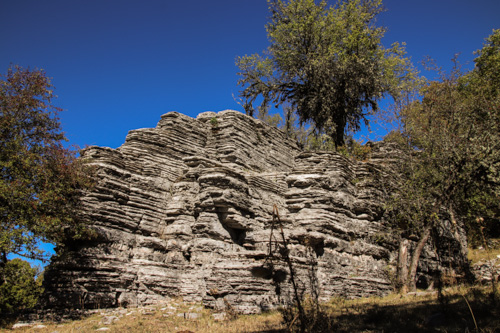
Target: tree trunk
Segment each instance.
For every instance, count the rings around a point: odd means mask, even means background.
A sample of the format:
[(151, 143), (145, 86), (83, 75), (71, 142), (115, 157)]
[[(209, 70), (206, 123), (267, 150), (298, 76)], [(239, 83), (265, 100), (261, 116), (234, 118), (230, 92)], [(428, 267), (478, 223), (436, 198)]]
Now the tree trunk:
[(334, 139), (335, 147), (337, 148), (345, 145), (344, 136), (344, 132), (346, 125), (346, 120), (345, 116), (343, 116), (338, 119), (337, 118), (337, 122), (335, 126), (335, 136), (331, 138)]
[(397, 268), (397, 289), (402, 293), (407, 293), (408, 267), (408, 247), (409, 241), (406, 239), (402, 239), (400, 243), (399, 248)]
[(406, 282), (406, 286), (407, 290), (414, 291), (416, 290), (416, 276), (418, 265), (422, 251), (428, 240), (430, 236), (431, 230), (431, 226), (426, 226), (419, 241), (418, 242), (416, 247), (412, 255), (410, 266), (408, 274), (408, 278)]
[(1, 252), (0, 257), (0, 285), (4, 284), (6, 282), (5, 277), (2, 271), (3, 271), (3, 267), (4, 268), (8, 261), (7, 256), (5, 252)]

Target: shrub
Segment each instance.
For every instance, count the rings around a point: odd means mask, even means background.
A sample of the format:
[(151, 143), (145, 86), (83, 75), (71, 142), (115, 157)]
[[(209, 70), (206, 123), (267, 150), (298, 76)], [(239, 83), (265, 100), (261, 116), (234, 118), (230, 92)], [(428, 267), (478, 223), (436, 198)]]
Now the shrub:
[(212, 117), (210, 121), (210, 123), (213, 129), (217, 129), (218, 127), (218, 121), (216, 117)]
[(0, 325), (4, 326), (16, 320), (16, 318), (22, 311), (30, 309), (36, 305), (38, 298), (42, 292), (41, 279), (36, 279), (37, 273), (37, 269), (31, 267), (29, 263), (23, 260), (17, 258), (7, 262), (3, 268), (0, 268)]

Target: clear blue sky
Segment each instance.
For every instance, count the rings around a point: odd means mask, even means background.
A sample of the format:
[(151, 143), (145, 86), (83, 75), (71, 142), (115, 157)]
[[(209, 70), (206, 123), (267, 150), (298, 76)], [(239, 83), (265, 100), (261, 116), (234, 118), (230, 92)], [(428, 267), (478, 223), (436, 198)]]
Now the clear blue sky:
[[(10, 63), (44, 69), (53, 80), (58, 98), (54, 103), (66, 110), (61, 115), (63, 128), (72, 144), (117, 147), (122, 144), (129, 130), (145, 127), (154, 127), (162, 114), (172, 110), (193, 116), (205, 111), (218, 111), (226, 109), (242, 110), (232, 97), (238, 93), (235, 56), (260, 52), (269, 46), (264, 26), (268, 16), (266, 0), (45, 0), (0, 0), (0, 72), (5, 73)], [(479, 49), (493, 28), (500, 29), (500, 0), (385, 0), (386, 12), (379, 16), (379, 23), (389, 29), (383, 42), (387, 46), (396, 41), (407, 43), (407, 51), (416, 64), (429, 54), (442, 66), (448, 67), (454, 54), (461, 53), (460, 59), (465, 62), (473, 59), (472, 51)]]

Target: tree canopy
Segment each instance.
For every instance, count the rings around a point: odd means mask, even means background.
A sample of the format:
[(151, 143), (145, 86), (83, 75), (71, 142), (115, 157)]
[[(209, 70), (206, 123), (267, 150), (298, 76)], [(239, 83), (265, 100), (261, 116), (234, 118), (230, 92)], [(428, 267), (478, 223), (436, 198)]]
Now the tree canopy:
[[(500, 210), (500, 120), (500, 82), (495, 78), (500, 71), (499, 51), (500, 45), (500, 30), (495, 30), (482, 49), (476, 52), (475, 68), (467, 73), (462, 73), (457, 65), (451, 74), (443, 74), (441, 80), (428, 82), (421, 90), (422, 99), (409, 104), (400, 114), (403, 127), (400, 139), (408, 157), (401, 161), (401, 177), (396, 187), (390, 208), (398, 225), (407, 232), (413, 232), (420, 235), (420, 244), (424, 245), (431, 231), (439, 227), (440, 219), (437, 217), (445, 211), (452, 222), (457, 222), (454, 216), (460, 216), (470, 233), (480, 227), (476, 222), (489, 219), (498, 225)], [(415, 264), (407, 282), (414, 285), (416, 265), (420, 252), (414, 254)]]
[(76, 152), (62, 145), (66, 140), (57, 116), (60, 109), (52, 105), (53, 89), (49, 79), (42, 70), (30, 70), (15, 66), (10, 68), (5, 76), (0, 76), (0, 227), (0, 268), (5, 266), (8, 254), (16, 254), (27, 258), (43, 260), (47, 258), (40, 246), (40, 241), (44, 242), (59, 243), (68, 236), (80, 236), (84, 230), (84, 223), (78, 219), (75, 208), (82, 190), (90, 186), (92, 182), (84, 163), (76, 158)]
[(397, 97), (404, 83), (414, 78), (416, 74), (402, 46), (396, 43), (390, 48), (385, 48), (381, 42), (385, 29), (376, 25), (376, 17), (382, 10), (382, 0), (350, 0), (340, 1), (334, 6), (328, 6), (326, 1), (322, 1), (318, 4), (313, 0), (268, 0), (271, 16), (266, 28), (270, 44), (264, 55), (256, 54), (237, 58), (240, 78), (238, 82), (244, 88), (240, 93), (245, 110), (250, 116), (254, 114), (254, 104), (259, 96), (263, 97), (259, 108), (266, 108), (269, 104), (280, 105), (287, 102), (296, 110), (301, 122), (311, 121), (315, 128), (331, 136), (336, 146), (344, 145), (345, 129), (355, 131), (360, 129), (361, 121), (367, 122), (367, 115), (378, 110), (378, 101), (386, 94)]

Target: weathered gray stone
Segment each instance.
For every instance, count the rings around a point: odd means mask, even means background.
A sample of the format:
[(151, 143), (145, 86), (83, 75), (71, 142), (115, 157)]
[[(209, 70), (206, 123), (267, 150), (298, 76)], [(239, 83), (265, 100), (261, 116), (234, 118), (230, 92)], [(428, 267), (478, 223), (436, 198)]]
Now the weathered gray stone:
[[(45, 277), (47, 306), (78, 308), (151, 305), (176, 297), (220, 310), (254, 313), (283, 303), (290, 292), (288, 267), (283, 263), (266, 259), (273, 221), (273, 205), (277, 206), (283, 222), (283, 231), (289, 243), (290, 254), (301, 286), (310, 287), (311, 273), (324, 301), (333, 296), (356, 297), (387, 294), (392, 288), (389, 271), (394, 270), (397, 246), (384, 223), (384, 180), (396, 155), (391, 145), (374, 144), (371, 158), (364, 162), (356, 162), (333, 152), (303, 152), (279, 130), (236, 111), (202, 113), (195, 119), (173, 112), (163, 115), (156, 128), (130, 131), (124, 144), (117, 149), (88, 147), (83, 156), (98, 168), (96, 188), (82, 199), (82, 213), (92, 224), (99, 236), (92, 241), (74, 242), (50, 264)], [(440, 263), (450, 265), (440, 250), (428, 243), (420, 269), (421, 275), (431, 276)], [(452, 246), (463, 250), (463, 236), (447, 235), (446, 251)], [(279, 233), (277, 228), (272, 235), (279, 240)]]
[(103, 325), (109, 325), (118, 320), (119, 318), (116, 316), (106, 316), (102, 318), (100, 323)]
[(473, 266), (473, 272), (477, 282), (484, 284), (490, 283), (493, 281), (500, 281), (500, 258), (495, 258), (491, 260), (482, 260), (477, 263)]
[(176, 315), (179, 317), (183, 317), (184, 319), (193, 320), (197, 319), (201, 317), (201, 314), (197, 313), (189, 312), (185, 313), (180, 313)]
[(220, 313), (216, 313), (212, 314), (213, 319), (216, 321), (222, 321), (226, 320), (227, 316), (228, 315), (224, 312)]

